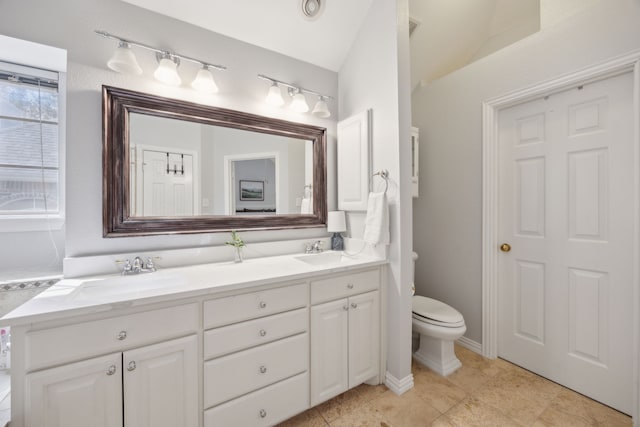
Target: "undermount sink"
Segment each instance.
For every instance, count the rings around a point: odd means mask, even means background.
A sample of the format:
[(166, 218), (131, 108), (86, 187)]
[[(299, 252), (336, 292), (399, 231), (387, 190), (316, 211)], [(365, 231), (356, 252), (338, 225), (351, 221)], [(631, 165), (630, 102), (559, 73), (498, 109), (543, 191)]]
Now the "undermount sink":
[(147, 273), (143, 274), (110, 277), (102, 279), (90, 279), (78, 286), (71, 294), (71, 298), (84, 300), (89, 299), (128, 296), (144, 293), (150, 291), (154, 291), (182, 286), (185, 282), (183, 275), (173, 274), (166, 274)]
[(294, 257), (294, 259), (304, 262), (311, 265), (318, 265), (339, 264), (343, 262), (349, 258), (344, 256), (342, 252), (335, 252), (326, 252), (315, 254), (307, 254)]

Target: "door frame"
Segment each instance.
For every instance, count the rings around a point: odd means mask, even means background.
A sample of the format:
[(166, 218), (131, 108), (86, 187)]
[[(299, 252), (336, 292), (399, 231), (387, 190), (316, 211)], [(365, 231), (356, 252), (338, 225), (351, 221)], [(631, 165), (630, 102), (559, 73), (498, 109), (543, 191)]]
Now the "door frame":
[(482, 276), (482, 356), (493, 359), (498, 356), (498, 285), (499, 271), (498, 267), (499, 255), (498, 249), (499, 213), (499, 141), (498, 122), (500, 110), (592, 81), (601, 80), (628, 72), (633, 72), (633, 147), (634, 151), (633, 172), (634, 179), (633, 186), (634, 199), (633, 204), (633, 328), (634, 378), (634, 393), (632, 414), (634, 426), (639, 427), (640, 395), (640, 213), (640, 51), (636, 51), (611, 59), (602, 63), (567, 74), (484, 101), (482, 106), (483, 140), (483, 163)]
[(231, 174), (234, 170), (233, 163), (236, 161), (270, 159), (274, 159), (275, 163), (275, 177), (276, 199), (276, 214), (280, 213), (284, 210), (280, 204), (281, 199), (280, 196), (280, 152), (267, 152), (229, 155), (224, 155), (224, 176), (225, 210), (225, 215), (236, 215), (235, 208), (235, 196), (236, 192), (235, 185), (235, 173), (232, 178)]

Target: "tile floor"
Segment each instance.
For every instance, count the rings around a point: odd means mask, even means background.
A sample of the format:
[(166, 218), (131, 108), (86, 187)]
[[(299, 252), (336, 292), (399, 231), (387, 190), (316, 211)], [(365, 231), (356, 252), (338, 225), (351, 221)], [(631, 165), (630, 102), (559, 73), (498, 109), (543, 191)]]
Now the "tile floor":
[(456, 346), (456, 353), (464, 366), (448, 377), (444, 378), (414, 362), (413, 369), (415, 387), (401, 396), (397, 396), (383, 385), (375, 386), (361, 385), (281, 424), (281, 427), (305, 426), (314, 427), (369, 427), (388, 427), (519, 426), (545, 427), (550, 426), (631, 426), (631, 418), (610, 408), (500, 359), (489, 360), (463, 347)]

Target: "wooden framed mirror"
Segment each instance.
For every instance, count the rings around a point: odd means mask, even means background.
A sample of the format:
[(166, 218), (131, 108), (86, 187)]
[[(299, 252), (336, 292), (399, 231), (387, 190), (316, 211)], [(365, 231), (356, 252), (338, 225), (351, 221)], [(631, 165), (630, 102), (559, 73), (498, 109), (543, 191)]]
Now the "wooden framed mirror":
[(186, 233), (220, 232), (234, 230), (303, 228), (324, 226), (327, 217), (326, 188), (326, 129), (232, 110), (208, 106), (103, 85), (103, 237), (112, 237)]

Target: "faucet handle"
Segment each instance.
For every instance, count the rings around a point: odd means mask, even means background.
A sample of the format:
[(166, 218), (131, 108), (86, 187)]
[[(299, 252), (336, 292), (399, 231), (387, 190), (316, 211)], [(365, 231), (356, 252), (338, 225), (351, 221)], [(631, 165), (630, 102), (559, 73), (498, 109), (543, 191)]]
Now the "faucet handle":
[(308, 254), (312, 252), (312, 246), (313, 244), (309, 242), (305, 243), (305, 253)]
[(117, 263), (124, 263), (124, 264), (121, 275), (126, 275), (131, 273), (133, 267), (130, 260), (128, 259), (124, 261), (117, 261)]
[(156, 270), (152, 257), (147, 257), (146, 259), (145, 268), (148, 270), (155, 272)]

